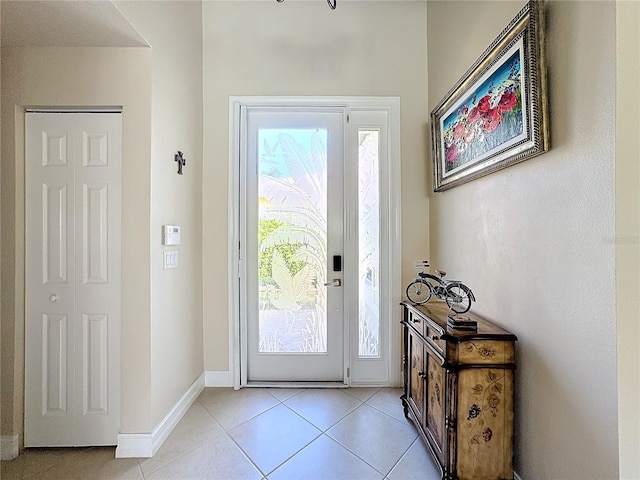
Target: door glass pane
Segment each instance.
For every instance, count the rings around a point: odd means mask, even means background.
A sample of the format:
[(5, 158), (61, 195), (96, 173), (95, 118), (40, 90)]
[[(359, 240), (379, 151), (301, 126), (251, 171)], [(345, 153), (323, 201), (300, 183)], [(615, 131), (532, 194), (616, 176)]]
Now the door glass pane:
[(258, 237), (259, 305), (259, 353), (327, 353), (326, 289), (325, 284), (327, 257), (327, 129), (258, 129), (259, 214)]
[(378, 357), (380, 353), (380, 333), (379, 310), (380, 301), (379, 282), (380, 270), (379, 266), (380, 246), (379, 238), (380, 234), (379, 181), (379, 132), (375, 130), (358, 130), (359, 148), (358, 176), (359, 192), (358, 216), (359, 248), (359, 357)]

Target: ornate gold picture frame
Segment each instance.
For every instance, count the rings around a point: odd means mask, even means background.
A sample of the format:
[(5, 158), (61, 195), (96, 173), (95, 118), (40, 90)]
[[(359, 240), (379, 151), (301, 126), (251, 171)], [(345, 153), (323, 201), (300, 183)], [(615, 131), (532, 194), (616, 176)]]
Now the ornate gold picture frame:
[(432, 157), (433, 161), (434, 191), (439, 192), (462, 184), (545, 152), (549, 149), (549, 137), (544, 50), (544, 2), (540, 0), (530, 0), (431, 112)]

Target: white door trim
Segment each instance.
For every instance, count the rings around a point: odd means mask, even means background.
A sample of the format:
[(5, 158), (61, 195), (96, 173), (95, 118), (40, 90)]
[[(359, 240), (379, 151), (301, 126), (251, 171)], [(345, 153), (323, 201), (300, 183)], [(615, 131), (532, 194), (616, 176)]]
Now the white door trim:
[[(348, 109), (374, 110), (383, 107), (389, 112), (389, 158), (397, 159), (393, 167), (387, 171), (391, 187), (397, 194), (393, 203), (389, 205), (389, 213), (391, 217), (390, 231), (388, 237), (392, 254), (390, 260), (392, 264), (390, 269), (392, 290), (390, 296), (391, 304), (398, 305), (401, 299), (401, 217), (400, 188), (400, 103), (399, 97), (310, 97), (230, 96), (229, 101), (229, 174), (228, 203), (230, 207), (228, 215), (228, 243), (229, 247), (228, 262), (229, 337), (229, 368), (234, 388), (238, 389), (247, 384), (246, 371), (241, 371), (241, 365), (246, 365), (246, 358), (242, 358), (240, 322), (242, 308), (239, 292), (239, 282), (243, 269), (240, 259), (239, 247), (243, 232), (237, 207), (239, 200), (240, 165), (239, 161), (243, 148), (240, 137), (240, 125), (247, 120), (241, 117), (241, 106), (285, 106), (312, 107), (344, 106)], [(400, 310), (398, 308), (390, 310), (389, 329), (389, 385), (399, 385), (400, 377), (400, 343), (399, 324)], [(345, 339), (345, 365), (349, 364), (350, 342)], [(349, 385), (350, 379), (345, 377)]]

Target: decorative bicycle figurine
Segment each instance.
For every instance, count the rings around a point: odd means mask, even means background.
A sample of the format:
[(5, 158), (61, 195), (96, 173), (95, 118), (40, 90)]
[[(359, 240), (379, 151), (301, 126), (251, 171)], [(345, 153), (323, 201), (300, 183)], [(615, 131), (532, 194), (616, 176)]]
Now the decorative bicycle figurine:
[(443, 280), (447, 272), (440, 270), (434, 270), (438, 276), (436, 276), (424, 271), (430, 266), (428, 260), (414, 261), (414, 267), (419, 270), (418, 275), (406, 288), (406, 295), (409, 301), (415, 304), (423, 304), (429, 301), (433, 295), (446, 302), (450, 309), (459, 314), (465, 313), (470, 309), (472, 301), (476, 301), (474, 295), (470, 289), (460, 281), (454, 280)]

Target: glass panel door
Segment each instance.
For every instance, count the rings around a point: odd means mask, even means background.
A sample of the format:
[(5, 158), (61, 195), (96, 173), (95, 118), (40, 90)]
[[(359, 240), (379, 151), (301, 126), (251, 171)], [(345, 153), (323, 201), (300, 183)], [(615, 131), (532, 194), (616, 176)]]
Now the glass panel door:
[(247, 381), (334, 381), (343, 379), (343, 322), (342, 267), (344, 218), (343, 205), (343, 109), (321, 108), (301, 110), (282, 108), (247, 108), (247, 144), (245, 193), (246, 228), (247, 316)]

